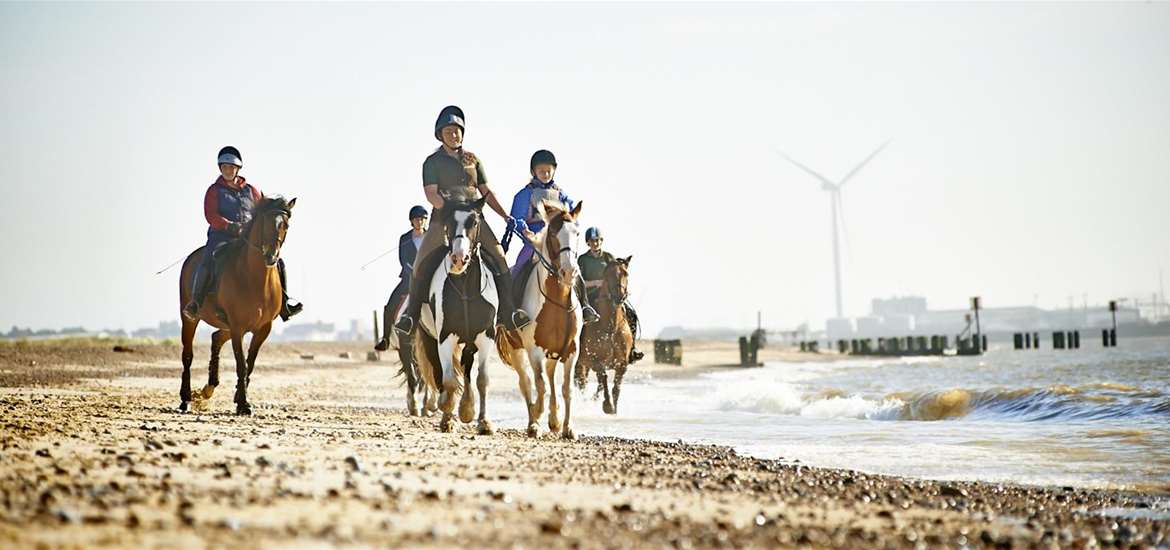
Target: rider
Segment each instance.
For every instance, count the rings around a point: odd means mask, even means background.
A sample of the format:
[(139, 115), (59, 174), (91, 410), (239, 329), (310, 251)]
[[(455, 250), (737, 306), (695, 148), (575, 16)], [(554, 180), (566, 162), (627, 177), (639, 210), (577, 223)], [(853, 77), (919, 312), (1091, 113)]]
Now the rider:
[[(484, 198), (487, 204), (512, 227), (515, 222), (504, 210), (490, 188), (480, 159), (462, 147), (465, 128), (465, 118), (462, 109), (456, 106), (447, 106), (441, 110), (434, 127), (434, 136), (443, 144), (423, 162), (422, 172), (424, 189), (427, 200), (433, 207), (432, 216), (443, 208), (447, 200), (463, 202)], [(445, 235), (443, 223), (432, 223), (423, 238), (414, 266), (406, 310), (394, 326), (403, 335), (410, 334), (421, 311), (422, 304), (427, 298), (427, 289), (434, 271), (442, 261)], [(494, 278), (499, 298), (497, 321), (510, 330), (523, 328), (532, 322), (527, 314), (514, 306), (511, 288), (511, 278), (503, 251), (490, 226), (484, 222), (480, 227), (478, 240), (487, 266)]]
[[(616, 261), (615, 257), (611, 254), (602, 250), (603, 238), (600, 230), (596, 227), (591, 227), (586, 230), (585, 236), (589, 250), (578, 258), (578, 262), (588, 295), (591, 302), (596, 300), (604, 279), (604, 273), (608, 264)], [(635, 345), (638, 332), (638, 315), (627, 299), (623, 304), (628, 322), (635, 337)], [(632, 346), (629, 357), (629, 363), (633, 363), (643, 358), (644, 354)]]
[(374, 348), (379, 351), (384, 351), (388, 349), (390, 344), (389, 339), (394, 315), (409, 290), (413, 266), (426, 229), (428, 214), (424, 207), (417, 205), (411, 208), (409, 212), (409, 218), (411, 229), (400, 236), (398, 247), (398, 254), (401, 267), (399, 282), (392, 292), (388, 301), (384, 307), (383, 325), (384, 329), (383, 336)]
[[(516, 229), (523, 235), (529, 236), (542, 230), (546, 222), (539, 217), (537, 206), (546, 200), (566, 205), (570, 211), (575, 204), (553, 180), (558, 163), (553, 153), (543, 149), (535, 152), (530, 159), (530, 170), (532, 178), (514, 197), (510, 213), (515, 222)], [(579, 300), (582, 305), (582, 320), (586, 325), (601, 319), (586, 298), (586, 287), (579, 277), (574, 286)], [(513, 278), (518, 277), (524, 266), (533, 260), (534, 249), (530, 241), (526, 239), (511, 270)], [(503, 239), (503, 248), (506, 252), (513, 234), (510, 230)]]
[[(192, 299), (183, 309), (183, 315), (190, 320), (195, 320), (208, 291), (213, 269), (212, 259), (214, 252), (231, 241), (241, 237), (244, 225), (251, 221), (253, 208), (263, 197), (262, 193), (237, 174), (242, 167), (242, 156), (238, 149), (232, 146), (225, 146), (218, 152), (217, 161), (221, 175), (208, 188), (204, 198), (204, 215), (209, 225), (207, 241), (202, 259), (193, 276)], [(276, 263), (282, 290), (281, 318), (285, 321), (303, 310), (303, 304), (289, 302), (285, 266), (282, 258)]]

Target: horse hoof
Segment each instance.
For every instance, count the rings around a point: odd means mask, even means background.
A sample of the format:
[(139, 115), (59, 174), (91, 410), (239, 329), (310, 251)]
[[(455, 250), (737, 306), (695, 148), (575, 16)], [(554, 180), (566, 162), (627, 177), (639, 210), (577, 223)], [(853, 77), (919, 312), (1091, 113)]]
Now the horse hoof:
[(539, 437), (539, 428), (536, 423), (532, 423), (528, 425), (527, 432), (528, 437), (535, 438)]
[(203, 387), (200, 392), (201, 395), (204, 400), (210, 400), (213, 396), (216, 386), (208, 384)]
[(408, 415), (413, 417), (417, 417), (420, 416), (420, 412), (418, 407), (413, 405), (408, 407)]
[(177, 410), (177, 412), (182, 413), (186, 413), (190, 411), (190, 402), (186, 401), (182, 401)]
[(236, 414), (243, 416), (248, 416), (252, 414), (252, 408), (250, 404), (246, 403), (237, 404), (236, 410)]
[(444, 433), (451, 433), (453, 430), (453, 423), (450, 417), (445, 416), (440, 422), (439, 430)]
[(566, 440), (576, 440), (576, 435), (572, 428), (566, 427), (562, 434), (562, 438)]
[(612, 403), (606, 401), (603, 405), (603, 412), (606, 414), (616, 414), (616, 410)]
[(550, 432), (554, 434), (562, 432), (561, 431), (561, 426), (559, 422), (557, 423), (550, 422), (549, 424), (549, 428)]
[(485, 419), (479, 423), (478, 430), (478, 435), (493, 435), (495, 432), (493, 424), (488, 420)]
[(459, 416), (459, 420), (464, 423), (469, 423), (474, 420), (475, 414), (475, 409), (474, 405), (469, 402), (469, 403), (460, 407)]

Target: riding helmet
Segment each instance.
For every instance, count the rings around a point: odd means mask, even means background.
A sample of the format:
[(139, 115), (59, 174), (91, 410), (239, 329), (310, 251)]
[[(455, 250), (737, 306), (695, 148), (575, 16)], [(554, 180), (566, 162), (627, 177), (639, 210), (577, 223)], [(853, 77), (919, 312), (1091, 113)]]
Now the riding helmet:
[(428, 213), (426, 209), (419, 205), (414, 205), (410, 210), (409, 215), (409, 219), (412, 220), (420, 217), (424, 218), (428, 217)]
[(596, 227), (591, 227), (586, 230), (585, 235), (586, 241), (591, 241), (595, 240), (602, 239), (602, 235), (600, 229)]
[(534, 170), (535, 166), (542, 164), (549, 164), (556, 168), (557, 166), (556, 156), (550, 151), (542, 149), (535, 152), (530, 159), (530, 171)]
[(457, 126), (466, 133), (464, 111), (459, 106), (450, 105), (442, 109), (435, 123), (434, 134), (437, 140), (442, 141), (441, 134), (442, 128), (451, 125)]
[(217, 156), (217, 165), (226, 164), (234, 165), (238, 167), (242, 167), (242, 156), (238, 149), (232, 146), (224, 146), (219, 152)]

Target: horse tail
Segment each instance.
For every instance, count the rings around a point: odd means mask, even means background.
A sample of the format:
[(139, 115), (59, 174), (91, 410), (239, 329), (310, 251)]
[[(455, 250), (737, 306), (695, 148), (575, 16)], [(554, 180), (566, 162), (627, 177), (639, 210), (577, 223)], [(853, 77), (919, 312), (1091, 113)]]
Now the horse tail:
[(518, 366), (513, 364), (513, 360), (514, 354), (523, 348), (523, 342), (519, 331), (514, 330), (510, 331), (505, 329), (501, 324), (496, 327), (496, 335), (495, 340), (498, 354), (503, 361), (514, 368)]
[(419, 374), (428, 387), (437, 390), (440, 386), (442, 376), (441, 363), (438, 352), (436, 339), (432, 337), (420, 328), (415, 330), (412, 340), (413, 353)]

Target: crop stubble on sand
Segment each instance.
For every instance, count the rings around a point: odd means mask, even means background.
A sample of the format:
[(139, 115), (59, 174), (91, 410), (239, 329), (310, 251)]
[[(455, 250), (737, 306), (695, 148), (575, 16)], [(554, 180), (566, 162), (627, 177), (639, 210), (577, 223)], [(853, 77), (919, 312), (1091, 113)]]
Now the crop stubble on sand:
[[(1166, 505), (1162, 497), (1106, 491), (906, 480), (740, 456), (728, 448), (586, 437), (573, 443), (546, 436), (534, 441), (512, 429), (484, 438), (467, 426), (453, 434), (436, 433), (436, 419), (408, 419), (399, 408), (360, 404), (402, 400), (392, 364), (320, 359), (340, 348), (318, 345), (315, 363), (296, 358), (307, 346), (273, 346), (253, 376), (255, 417), (230, 415), (234, 371), (225, 360), (221, 386), (207, 415), (176, 415), (178, 359), (164, 360), (173, 349), (154, 345), (113, 357), (97, 346), (91, 352), (102, 359), (87, 363), (85, 350), (60, 353), (51, 347), (0, 350), (0, 410), (4, 414), (0, 451), (0, 544), (6, 547), (59, 546), (156, 546), (197, 547), (251, 542), (275, 546), (292, 544), (449, 546), (454, 545), (588, 547), (824, 546), (853, 547), (1093, 545), (1146, 546), (1167, 543), (1167, 522), (1140, 513)], [(1102, 515), (1099, 509), (1136, 509), (1129, 519)], [(495, 388), (513, 388), (514, 375), (495, 377)], [(192, 385), (201, 387), (206, 368), (196, 368)], [(579, 399), (574, 406), (598, 406)]]

